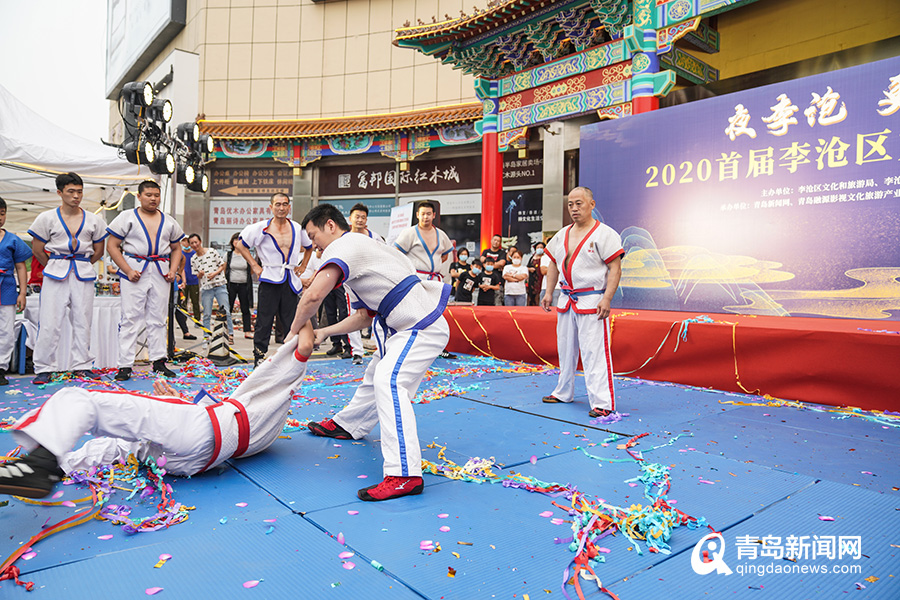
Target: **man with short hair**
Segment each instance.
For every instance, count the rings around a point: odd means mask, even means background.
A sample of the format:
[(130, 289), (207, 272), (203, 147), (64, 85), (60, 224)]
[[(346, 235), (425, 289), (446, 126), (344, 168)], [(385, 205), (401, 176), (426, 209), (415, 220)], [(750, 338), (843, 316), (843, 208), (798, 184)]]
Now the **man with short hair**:
[[(609, 416), (615, 409), (609, 321), (610, 307), (621, 277), (621, 260), (624, 253), (619, 234), (593, 218), (592, 213), (595, 204), (591, 190), (581, 186), (573, 189), (568, 196), (568, 208), (573, 224), (561, 229), (548, 243), (545, 253), (550, 259), (547, 276), (547, 290), (553, 290), (561, 276), (561, 294), (557, 308), (557, 333), (560, 370), (557, 386), (551, 394), (542, 399), (547, 403), (572, 402), (574, 395), (574, 379), (580, 350), (590, 407), (589, 416), (593, 418)], [(541, 300), (541, 306), (546, 312), (550, 312), (551, 296), (548, 292)]]
[(422, 492), (424, 484), (421, 475), (421, 453), (411, 401), (426, 371), (449, 340), (449, 327), (443, 316), (450, 293), (450, 286), (438, 281), (420, 279), (412, 263), (393, 249), (360, 235), (345, 235), (350, 229), (339, 210), (329, 204), (319, 204), (304, 218), (304, 225), (313, 243), (323, 249), (323, 264), (298, 304), (292, 334), (311, 317), (329, 291), (342, 284), (349, 290), (355, 312), (343, 321), (316, 331), (316, 343), (331, 335), (362, 329), (370, 324), (379, 347), (350, 403), (332, 419), (307, 424), (312, 434), (339, 439), (361, 439), (379, 423), (384, 461), (383, 482), (360, 490), (357, 497), (366, 501), (379, 501)]
[[(211, 317), (213, 301), (217, 302), (220, 308), (224, 310), (226, 317), (228, 343), (233, 345), (233, 327), (231, 310), (228, 301), (227, 281), (224, 274), (226, 265), (224, 260), (215, 249), (203, 247), (200, 235), (192, 232), (188, 239), (194, 253), (193, 266), (199, 279), (201, 291), (201, 303), (203, 307), (203, 325), (206, 330), (211, 330)], [(209, 333), (204, 333), (205, 338), (209, 337)]]
[[(446, 233), (433, 225), (435, 214), (435, 206), (432, 202), (426, 201), (420, 203), (416, 211), (418, 223), (402, 231), (395, 240), (394, 246), (411, 260), (421, 280), (443, 281), (442, 266), (449, 258), (453, 250), (453, 245)], [(441, 358), (457, 358), (445, 350), (440, 353)]]
[[(285, 194), (280, 192), (272, 195), (270, 199), (271, 218), (246, 226), (241, 232), (237, 250), (247, 263), (259, 281), (256, 324), (254, 335), (254, 367), (264, 358), (267, 352), (276, 314), (280, 315), (282, 322), (286, 328), (293, 321), (298, 295), (302, 290), (301, 277), (311, 256), (311, 243), (306, 232), (300, 224), (290, 219), (291, 209), (291, 199)], [(258, 260), (251, 255), (249, 248), (256, 248)]]
[(385, 238), (367, 228), (367, 220), (369, 212), (368, 207), (362, 203), (356, 203), (351, 209), (350, 213), (349, 224), (353, 233), (359, 233), (365, 235), (382, 243), (385, 243)]
[(153, 372), (168, 377), (176, 377), (175, 373), (166, 366), (167, 352), (167, 332), (166, 323), (170, 291), (182, 262), (182, 249), (180, 243), (185, 234), (177, 221), (159, 210), (161, 197), (159, 183), (148, 179), (139, 185), (137, 199), (140, 204), (137, 208), (120, 213), (106, 228), (110, 235), (107, 247), (110, 256), (119, 269), (121, 292), (121, 313), (117, 381), (130, 380), (135, 357), (138, 335), (143, 327), (146, 331), (148, 352)]
[(69, 361), (76, 376), (93, 379), (99, 378), (91, 369), (94, 357), (89, 347), (91, 338), (91, 323), (93, 312), (95, 270), (91, 266), (103, 256), (104, 248), (103, 240), (107, 236), (105, 223), (96, 215), (81, 209), (84, 185), (81, 177), (71, 172), (58, 175), (56, 179), (57, 192), (61, 200), (59, 208), (39, 214), (27, 232), (33, 237), (33, 251), (35, 259), (44, 266), (37, 340), (34, 347), (34, 367), (36, 376), (32, 382), (37, 385), (49, 383), (55, 371), (60, 371), (64, 357), (58, 356), (60, 328), (63, 321), (68, 318), (72, 325), (72, 349)]

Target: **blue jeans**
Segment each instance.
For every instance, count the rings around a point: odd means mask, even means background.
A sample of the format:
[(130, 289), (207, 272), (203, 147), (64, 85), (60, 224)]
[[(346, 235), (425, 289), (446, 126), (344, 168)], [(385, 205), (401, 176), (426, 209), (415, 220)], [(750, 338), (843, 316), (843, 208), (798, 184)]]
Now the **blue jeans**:
[(524, 294), (518, 295), (511, 295), (507, 294), (504, 298), (505, 306), (521, 306), (523, 307), (527, 305), (526, 301), (528, 297)]
[(220, 307), (225, 310), (228, 335), (233, 335), (233, 328), (232, 317), (228, 300), (228, 293), (226, 284), (212, 288), (201, 290), (201, 303), (203, 311), (203, 324), (206, 329), (210, 329), (212, 307), (213, 299), (217, 301)]
[[(551, 306), (557, 306), (559, 297), (562, 291), (558, 289), (553, 291), (552, 297), (552, 301)], [(540, 291), (539, 302), (542, 301), (547, 291), (543, 289)]]

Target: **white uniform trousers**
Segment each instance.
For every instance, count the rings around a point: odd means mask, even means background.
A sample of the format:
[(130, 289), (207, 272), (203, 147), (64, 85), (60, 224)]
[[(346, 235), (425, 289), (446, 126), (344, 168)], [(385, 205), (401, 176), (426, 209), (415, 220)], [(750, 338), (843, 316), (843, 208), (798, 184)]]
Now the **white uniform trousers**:
[[(72, 272), (63, 280), (57, 280), (44, 276), (41, 290), (38, 331), (33, 353), (34, 369), (36, 374), (65, 370), (62, 367), (64, 360), (70, 370), (83, 370), (91, 368), (94, 358), (90, 350), (91, 326), (93, 314), (94, 281), (79, 281)], [(64, 320), (68, 318), (72, 327), (71, 354), (68, 361), (58, 355), (60, 328)]]
[(421, 476), (421, 453), (414, 414), (411, 402), (426, 371), (449, 341), (449, 326), (442, 316), (425, 329), (399, 331), (388, 338), (369, 363), (362, 382), (348, 405), (335, 416), (334, 420), (357, 440), (371, 431), (376, 423), (380, 424), (382, 453), (384, 459), (383, 476)]
[(132, 282), (125, 277), (121, 278), (121, 319), (119, 327), (118, 367), (132, 367), (135, 359), (137, 340), (142, 329), (146, 328), (149, 360), (154, 361), (167, 358), (167, 336), (166, 321), (170, 290), (173, 284), (165, 280), (153, 264), (144, 271), (138, 283)]
[(0, 305), (0, 369), (7, 370), (16, 344), (15, 329), (15, 323), (16, 307), (13, 303), (12, 305)]
[(354, 331), (347, 334), (351, 350), (352, 355), (361, 357), (365, 355), (365, 352), (362, 341), (361, 331)]
[(590, 407), (600, 409), (615, 410), (615, 400), (610, 342), (609, 318), (599, 320), (596, 313), (586, 314), (578, 314), (571, 308), (565, 312), (557, 312), (557, 337), (560, 372), (557, 386), (551, 394), (562, 402), (572, 402), (574, 397), (574, 381), (580, 350)]
[[(31, 451), (39, 444), (60, 459), (60, 466), (67, 472), (111, 462), (133, 453), (140, 460), (165, 454), (167, 458), (166, 470), (177, 475), (191, 475), (202, 469), (213, 452), (215, 438), (206, 408), (174, 398), (158, 398), (130, 392), (97, 392), (76, 388), (63, 388), (48, 399), (41, 407), (30, 412), (18, 421), (12, 435), (26, 450)], [(86, 431), (96, 436), (76, 451), (70, 452)]]

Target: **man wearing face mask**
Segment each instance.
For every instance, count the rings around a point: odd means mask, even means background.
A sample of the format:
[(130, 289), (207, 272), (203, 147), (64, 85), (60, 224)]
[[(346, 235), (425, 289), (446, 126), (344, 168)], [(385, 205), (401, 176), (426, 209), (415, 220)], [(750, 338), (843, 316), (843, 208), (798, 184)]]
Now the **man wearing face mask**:
[(526, 298), (525, 281), (528, 277), (528, 268), (522, 264), (522, 256), (518, 249), (514, 249), (510, 254), (511, 264), (506, 265), (503, 270), (502, 276), (505, 281), (505, 289), (504, 302), (505, 306), (526, 306)]
[(484, 273), (479, 277), (478, 281), (479, 293), (477, 301), (477, 306), (495, 306), (495, 296), (500, 287), (500, 283), (502, 280), (500, 273), (495, 270), (494, 262), (489, 258), (484, 258)]
[(481, 261), (475, 258), (470, 269), (462, 272), (458, 279), (455, 297), (456, 302), (471, 304), (473, 301), (473, 292), (477, 290), (477, 283), (483, 270)]

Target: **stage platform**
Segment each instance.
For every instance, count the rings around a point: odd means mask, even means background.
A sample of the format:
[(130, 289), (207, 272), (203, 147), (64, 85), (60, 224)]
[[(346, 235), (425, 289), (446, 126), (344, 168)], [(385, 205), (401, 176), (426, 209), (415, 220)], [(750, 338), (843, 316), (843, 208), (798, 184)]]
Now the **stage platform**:
[[(891, 366), (900, 364), (900, 322), (886, 321), (686, 313), (644, 310), (636, 311), (613, 310), (612, 321), (612, 357), (615, 374), (659, 381), (668, 381), (726, 391), (766, 395), (781, 399), (900, 412), (900, 396)], [(458, 305), (449, 307), (445, 313), (451, 328), (450, 351), (542, 364), (558, 365), (554, 313), (544, 313), (539, 307), (477, 307)]]
[[(415, 409), (425, 460), (437, 465), (462, 464), (476, 456), (494, 461), (495, 483), (478, 483), (428, 474), (423, 495), (369, 504), (357, 500), (355, 490), (381, 480), (379, 429), (360, 441), (320, 439), (288, 422), (284, 435), (265, 453), (228, 462), (212, 472), (188, 479), (166, 477), (176, 501), (193, 508), (187, 521), (162, 530), (131, 535), (107, 521), (93, 520), (47, 537), (16, 561), (21, 580), (35, 582), (32, 593), (8, 580), (0, 582), (2, 598), (175, 598), (492, 599), (578, 598), (573, 585), (564, 585), (574, 554), (565, 540), (573, 535), (565, 495), (539, 493), (508, 485), (512, 480), (554, 483), (625, 510), (647, 503), (640, 465), (621, 446), (639, 434), (648, 433), (630, 449), (646, 462), (667, 467), (672, 485), (666, 496), (671, 505), (722, 533), (726, 546), (723, 560), (733, 574), (696, 574), (691, 565), (692, 551), (710, 528), (676, 527), (668, 541), (670, 553), (649, 552), (647, 543), (617, 533), (597, 541), (603, 561), (592, 565), (604, 587), (621, 600), (656, 598), (843, 598), (892, 599), (900, 597), (900, 463), (900, 417), (817, 405), (760, 406), (761, 397), (617, 376), (619, 419), (606, 424), (590, 418), (581, 376), (573, 404), (542, 405), (540, 398), (555, 384), (556, 369), (462, 355), (458, 360), (436, 360), (418, 394)], [(340, 360), (312, 360), (304, 388), (293, 402), (290, 418), (303, 422), (333, 415), (348, 401), (365, 367)], [(39, 506), (0, 496), (1, 561), (19, 549), (30, 537), (91, 504)], [(843, 539), (850, 555), (801, 559), (738, 556), (738, 537), (767, 538), (766, 551), (795, 539), (822, 544)], [(29, 378), (13, 377), (11, 386), (0, 389), (0, 419), (7, 422), (40, 403), (64, 383), (34, 388)], [(226, 395), (243, 373), (197, 367), (183, 370), (175, 386), (187, 394), (204, 388)], [(159, 495), (127, 500), (128, 491), (115, 491), (108, 503), (131, 505), (133, 521), (154, 514)], [(56, 503), (85, 497), (82, 485), (59, 485)], [(153, 382), (141, 373), (122, 387), (149, 392)], [(611, 598), (591, 581), (580, 581), (586, 598)], [(0, 451), (13, 450), (12, 436), (0, 431)], [(765, 573), (768, 568), (806, 568), (806, 573)], [(702, 329), (691, 324), (687, 345)], [(84, 387), (116, 386), (108, 379)], [(628, 316), (615, 321), (623, 330)]]

